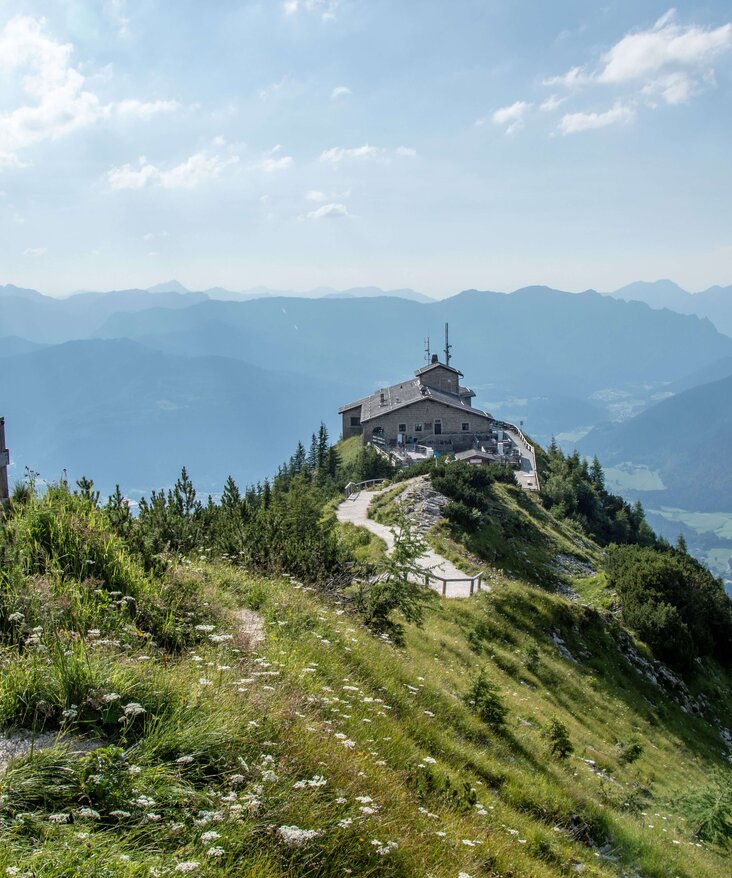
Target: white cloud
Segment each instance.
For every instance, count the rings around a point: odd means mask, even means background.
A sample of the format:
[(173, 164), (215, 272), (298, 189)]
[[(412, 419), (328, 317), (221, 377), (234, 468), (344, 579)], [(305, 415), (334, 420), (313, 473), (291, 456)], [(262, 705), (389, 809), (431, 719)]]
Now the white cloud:
[(564, 135), (602, 128), (612, 125), (626, 123), (632, 120), (635, 114), (633, 108), (617, 101), (613, 108), (601, 113), (593, 112), (589, 113), (581, 112), (566, 114), (561, 119), (558, 128), (559, 132)]
[(524, 116), (532, 107), (531, 103), (524, 101), (517, 101), (512, 104), (494, 111), (491, 117), (492, 122), (497, 125), (505, 126), (505, 133), (509, 135), (514, 133), (524, 126)]
[(46, 254), (48, 248), (42, 247), (38, 247), (34, 248), (27, 248), (22, 251), (22, 256), (40, 257)]
[(285, 75), (279, 80), (259, 90), (258, 94), (261, 101), (266, 101), (271, 100), (283, 94), (291, 87), (292, 83), (291, 77)]
[(149, 232), (143, 235), (143, 239), (146, 241), (151, 241), (160, 238), (165, 238), (169, 237), (169, 233), (166, 231), (162, 231), (160, 232)]
[(324, 21), (331, 21), (335, 19), (335, 13), (340, 1), (341, 0), (284, 0), (283, 5), (284, 12), (288, 16), (295, 16), (298, 12), (302, 11), (318, 15)]
[(684, 26), (677, 24), (675, 10), (670, 10), (649, 29), (626, 35), (603, 56), (603, 67), (597, 75), (599, 81), (607, 83), (622, 83), (654, 76), (670, 68), (706, 69), (713, 59), (732, 48), (732, 24), (728, 23), (712, 30), (695, 25)]
[(324, 219), (333, 219), (349, 217), (350, 215), (346, 206), (341, 203), (327, 203), (307, 213), (306, 217), (313, 220)]
[(293, 166), (294, 160), (292, 156), (280, 155), (283, 148), (281, 144), (277, 144), (270, 150), (266, 153), (260, 161), (254, 164), (254, 167), (263, 170), (268, 173), (286, 170)]
[(305, 196), (307, 200), (314, 202), (322, 202), (327, 200), (327, 195), (319, 190), (310, 190)]
[(178, 165), (166, 170), (149, 163), (143, 156), (138, 161), (137, 166), (127, 164), (110, 170), (107, 174), (107, 180), (111, 188), (116, 190), (131, 189), (141, 189), (151, 186), (159, 186), (166, 189), (187, 188), (194, 188), (203, 183), (218, 177), (225, 168), (240, 161), (238, 156), (227, 156), (211, 155), (204, 151), (199, 151)]
[(17, 16), (9, 21), (0, 32), (0, 70), (7, 75), (18, 73), (22, 75), (21, 83), (23, 91), (34, 103), (0, 114), (0, 149), (14, 151), (43, 140), (57, 138), (91, 123), (105, 112), (97, 96), (84, 88), (84, 77), (71, 64), (72, 45), (57, 42), (44, 33), (43, 22), (24, 16)]
[(347, 96), (351, 94), (351, 89), (343, 85), (341, 85), (334, 88), (331, 93), (331, 99), (336, 99)]
[[(4, 164), (19, 167), (16, 153), (36, 143), (58, 139), (115, 113), (147, 119), (160, 112), (169, 112), (179, 107), (176, 101), (143, 101), (131, 99), (104, 105), (97, 95), (87, 87), (85, 76), (72, 63), (73, 45), (55, 40), (46, 33), (45, 20), (24, 16), (16, 16), (8, 21), (0, 32), (0, 73), (10, 83), (15, 76), (25, 102), (0, 116), (0, 154), (6, 157)], [(16, 160), (8, 160), (6, 156), (15, 156)]]
[(147, 120), (158, 114), (174, 112), (180, 108), (180, 103), (175, 100), (158, 100), (147, 102), (134, 99), (126, 99), (119, 102), (115, 105), (115, 110), (118, 115), (135, 117)]
[(329, 162), (333, 164), (339, 163), (345, 159), (366, 159), (375, 158), (378, 153), (378, 149), (368, 144), (359, 147), (351, 148), (334, 147), (330, 149), (323, 151), (320, 156), (320, 160)]
[(103, 12), (110, 23), (117, 28), (117, 33), (121, 38), (126, 39), (131, 37), (130, 22), (126, 8), (126, 0), (104, 0), (103, 7)]
[(403, 157), (412, 157), (417, 154), (415, 149), (401, 146), (393, 150), (377, 147), (367, 144), (357, 147), (350, 148), (336, 147), (323, 151), (320, 155), (319, 160), (336, 165), (346, 160), (367, 160), (379, 158), (388, 161), (392, 155)]
[(591, 77), (580, 67), (573, 67), (567, 73), (551, 77), (543, 80), (542, 84), (549, 86), (562, 86), (569, 89), (577, 87), (591, 81)]
[(601, 56), (595, 68), (572, 67), (566, 74), (546, 79), (543, 84), (553, 86), (560, 85), (569, 89), (592, 85), (636, 88), (655, 105), (656, 99), (670, 105), (685, 103), (707, 85), (714, 83), (714, 72), (711, 65), (719, 56), (732, 50), (732, 22), (712, 29), (694, 24), (684, 25), (678, 23), (676, 11), (672, 9), (664, 15), (650, 28), (628, 33)]
[(561, 98), (556, 95), (552, 95), (540, 105), (539, 109), (544, 112), (552, 112), (567, 100), (567, 97)]
[(288, 169), (293, 166), (294, 160), (292, 156), (288, 156), (274, 157), (270, 156), (263, 159), (259, 162), (258, 167), (267, 172), (270, 173)]

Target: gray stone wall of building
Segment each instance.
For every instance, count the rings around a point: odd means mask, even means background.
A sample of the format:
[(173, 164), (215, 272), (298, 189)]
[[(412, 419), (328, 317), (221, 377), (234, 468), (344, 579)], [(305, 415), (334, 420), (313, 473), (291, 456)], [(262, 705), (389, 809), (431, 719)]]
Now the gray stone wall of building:
[[(346, 439), (356, 435), (361, 435), (363, 431), (360, 424), (361, 406), (357, 406), (342, 413), (342, 438)], [(353, 419), (358, 419), (358, 424), (351, 423)]]
[[(399, 432), (403, 432), (406, 439), (412, 438), (415, 442), (458, 450), (471, 447), (474, 433), (488, 433), (493, 423), (491, 419), (468, 406), (463, 410), (448, 406), (433, 400), (421, 400), (412, 404), (369, 420), (363, 427), (364, 441), (368, 441), (375, 435), (381, 435), (389, 443), (395, 442)], [(441, 423), (441, 434), (435, 434), (435, 423), (438, 419)], [(464, 431), (463, 424), (467, 424), (468, 428)], [(344, 431), (346, 419), (344, 413)]]
[(459, 379), (457, 374), (449, 369), (436, 367), (426, 372), (419, 376), (420, 382), (425, 385), (441, 391), (454, 394), (458, 394), (459, 384), (458, 386)]

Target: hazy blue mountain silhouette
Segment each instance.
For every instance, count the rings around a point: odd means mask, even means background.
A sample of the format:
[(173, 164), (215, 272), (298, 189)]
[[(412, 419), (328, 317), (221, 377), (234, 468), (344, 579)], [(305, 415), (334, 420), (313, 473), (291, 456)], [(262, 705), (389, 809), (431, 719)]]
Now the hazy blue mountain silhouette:
[(723, 287), (717, 285), (701, 292), (692, 294), (668, 279), (654, 282), (635, 282), (608, 295), (627, 301), (641, 301), (656, 309), (666, 308), (684, 314), (693, 314), (710, 319), (720, 331), (732, 336), (732, 286)]
[(646, 465), (660, 473), (667, 490), (654, 496), (654, 502), (696, 511), (732, 511), (732, 467), (729, 460), (729, 450), (732, 446), (732, 375), (717, 381), (691, 388), (650, 407), (629, 421), (598, 427), (578, 444), (579, 449), (587, 454), (597, 453), (606, 464), (629, 462)]
[(190, 358), (164, 354), (127, 340), (71, 342), (4, 359), (3, 366), (14, 378), (0, 389), (0, 411), (6, 417), (9, 443), (15, 465), (10, 478), (19, 479), (26, 464), (50, 480), (59, 477), (65, 468), (73, 480), (86, 473), (108, 492), (118, 480), (128, 492), (172, 483), (185, 463), (201, 488), (219, 489), (229, 472), (243, 483), (268, 475), (291, 454), (298, 437), (306, 440), (324, 416), (336, 431), (336, 409), (342, 398), (342, 389), (299, 376), (268, 371), (237, 360), (215, 357)]

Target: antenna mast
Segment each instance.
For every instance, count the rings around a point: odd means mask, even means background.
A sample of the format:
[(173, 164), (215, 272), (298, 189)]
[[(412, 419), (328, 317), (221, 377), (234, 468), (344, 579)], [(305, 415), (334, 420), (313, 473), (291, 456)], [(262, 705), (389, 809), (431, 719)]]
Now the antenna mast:
[(5, 422), (3, 417), (0, 417), (0, 506), (8, 502), (9, 498), (9, 488), (8, 483), (7, 468), (10, 462), (9, 452), (5, 445)]
[(425, 359), (428, 364), (430, 363), (431, 357), (430, 344), (430, 340), (429, 336), (425, 338)]
[(450, 352), (452, 346), (449, 343), (449, 326), (447, 322), (445, 325), (445, 347), (444, 351), (445, 355), (445, 364), (449, 366), (450, 361), (451, 357)]

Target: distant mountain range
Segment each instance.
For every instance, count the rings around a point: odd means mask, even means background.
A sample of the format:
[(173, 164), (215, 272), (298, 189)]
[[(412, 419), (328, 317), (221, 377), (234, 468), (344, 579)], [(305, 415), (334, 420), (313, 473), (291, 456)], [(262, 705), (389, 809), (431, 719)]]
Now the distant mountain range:
[(323, 415), (331, 414), (342, 400), (342, 389), (322, 380), (316, 384), (300, 375), (271, 371), (244, 362), (220, 357), (189, 357), (164, 354), (128, 340), (73, 341), (0, 359), (0, 368), (13, 379), (3, 381), (0, 391), (0, 410), (6, 418), (12, 460), (11, 481), (20, 480), (26, 465), (48, 480), (57, 480), (65, 469), (72, 480), (86, 473), (107, 494), (118, 481), (129, 495), (149, 494), (151, 488), (172, 484), (185, 463), (201, 490), (219, 491), (229, 472), (243, 485), (271, 474), (292, 452), (298, 439), (307, 439)]
[[(525, 429), (543, 443), (553, 434), (566, 434), (565, 444), (605, 422), (646, 409), (655, 399), (732, 375), (732, 340), (705, 319), (593, 292), (575, 294), (534, 286), (509, 294), (470, 290), (440, 301), (409, 299), (410, 290), (385, 291), (370, 287), (337, 292), (323, 287), (308, 297), (290, 297), (260, 288), (239, 294), (224, 290), (191, 291), (173, 281), (145, 290), (79, 293), (62, 300), (16, 286), (0, 287), (0, 364), (7, 379), (0, 386), (0, 413), (5, 414), (14, 460), (54, 478), (65, 466), (75, 479), (81, 467), (107, 489), (120, 479), (127, 489), (147, 490), (174, 478), (181, 463), (188, 463), (201, 484), (215, 490), (229, 469), (243, 479), (262, 478), (324, 419), (335, 436), (340, 428), (336, 410), (339, 403), (408, 377), (423, 362), (425, 337), (432, 336), (432, 350), (441, 354), (444, 324), (449, 321), (454, 362), (477, 393), (476, 404), (507, 420), (525, 420)], [(603, 453), (616, 460), (613, 448), (603, 444)], [(135, 440), (127, 455), (131, 424)]]
[(705, 317), (712, 321), (719, 331), (732, 336), (732, 285), (727, 287), (715, 286), (698, 293), (691, 293), (683, 289), (671, 280), (659, 280), (655, 282), (636, 282), (607, 295), (628, 301), (641, 301), (656, 309), (667, 308), (682, 314), (694, 314), (700, 317)]
[(659, 475), (664, 487), (643, 498), (660, 505), (699, 511), (732, 511), (732, 467), (728, 454), (732, 444), (732, 368), (727, 377), (683, 391), (647, 409), (628, 421), (599, 426), (579, 443), (579, 449), (589, 454), (596, 453), (606, 465), (627, 463), (645, 466)]
[[(208, 298), (226, 301), (244, 301), (256, 298), (283, 297), (324, 298), (354, 298), (395, 297), (424, 303), (434, 301), (431, 297), (408, 288), (387, 290), (372, 286), (357, 287), (340, 290), (330, 287), (320, 287), (305, 291), (271, 289), (259, 286), (241, 291), (233, 291), (220, 287), (213, 287), (202, 291)], [(191, 292), (175, 279), (148, 288), (148, 292), (174, 292), (182, 294)]]

